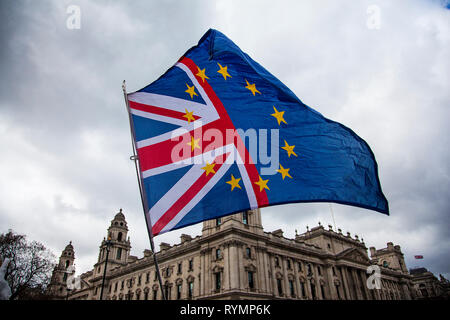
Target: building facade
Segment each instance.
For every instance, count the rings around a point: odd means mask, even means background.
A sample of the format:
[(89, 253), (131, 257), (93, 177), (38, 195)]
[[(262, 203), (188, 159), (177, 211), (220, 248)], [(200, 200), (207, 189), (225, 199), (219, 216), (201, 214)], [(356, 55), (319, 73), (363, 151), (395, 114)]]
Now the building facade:
[[(263, 230), (260, 211), (256, 209), (204, 222), (201, 236), (193, 237), (183, 234), (178, 244), (160, 243), (160, 251), (156, 253), (166, 297), (170, 299), (303, 299), (308, 300), (323, 299), (344, 300), (397, 299), (414, 299), (416, 295), (412, 276), (407, 270), (400, 247), (390, 243), (383, 249), (370, 248), (371, 259), (363, 240), (342, 231), (319, 225), (291, 239), (284, 237), (282, 229), (267, 233)], [(131, 243), (127, 237), (128, 227), (121, 209), (115, 216), (100, 247), (98, 259), (92, 270), (82, 274), (78, 289), (68, 292), (63, 290), (64, 284), (59, 281), (62, 269), (55, 269), (53, 288), (67, 294), (68, 299), (100, 299), (103, 275), (105, 279), (102, 299), (117, 300), (151, 300), (162, 299), (154, 265), (153, 252), (145, 250), (142, 259), (130, 255)], [(65, 249), (61, 261), (66, 265)], [(368, 282), (373, 284), (374, 289), (369, 289)], [(106, 274), (105, 261), (108, 260)]]

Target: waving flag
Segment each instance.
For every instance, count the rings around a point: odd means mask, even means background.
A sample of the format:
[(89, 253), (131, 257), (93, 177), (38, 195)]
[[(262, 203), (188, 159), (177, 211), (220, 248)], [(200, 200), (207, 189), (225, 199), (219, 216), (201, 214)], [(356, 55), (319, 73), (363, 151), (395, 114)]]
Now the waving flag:
[(381, 190), (374, 156), (368, 145), (351, 130), (340, 124), (327, 119), (301, 102), (287, 87), (242, 51), (226, 36), (215, 30), (209, 30), (196, 46), (187, 51), (185, 55), (161, 77), (141, 90), (127, 95), (132, 127), (138, 159), (149, 226), (155, 235), (210, 219), (249, 209), (284, 203), (324, 201), (346, 204), (374, 210), (388, 214), (388, 203)]

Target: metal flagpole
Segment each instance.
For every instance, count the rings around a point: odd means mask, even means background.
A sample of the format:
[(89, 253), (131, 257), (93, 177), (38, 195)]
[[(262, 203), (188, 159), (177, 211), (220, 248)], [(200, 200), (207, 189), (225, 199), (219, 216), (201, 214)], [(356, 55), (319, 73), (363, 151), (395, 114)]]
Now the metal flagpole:
[(134, 161), (141, 199), (142, 206), (144, 213), (149, 238), (154, 260), (155, 268), (159, 282), (160, 287), (163, 300), (167, 300), (163, 288), (162, 281), (155, 251), (152, 231), (152, 227), (150, 217), (147, 210), (148, 206), (146, 206), (146, 198), (144, 195), (145, 190), (144, 190), (142, 182), (142, 177), (139, 171), (138, 167), (138, 163), (139, 159), (136, 153), (136, 149), (134, 137), (135, 137), (135, 133), (130, 111), (128, 98), (126, 90), (126, 84), (124, 79), (122, 86), (126, 106), (129, 119), (130, 128), (132, 144), (133, 154), (129, 159)]

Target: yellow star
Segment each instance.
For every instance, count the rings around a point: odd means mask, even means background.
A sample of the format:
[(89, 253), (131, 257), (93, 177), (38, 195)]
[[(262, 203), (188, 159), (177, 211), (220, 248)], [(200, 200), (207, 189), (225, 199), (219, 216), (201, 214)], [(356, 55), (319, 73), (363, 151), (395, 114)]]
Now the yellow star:
[(239, 182), (241, 179), (242, 178), (235, 179), (232, 173), (231, 178), (231, 180), (226, 182), (227, 183), (231, 185), (231, 190), (232, 192), (234, 188), (237, 187), (240, 189), (241, 189), (241, 185), (240, 187)]
[(284, 140), (285, 144), (285, 146), (281, 148), (287, 151), (288, 155), (289, 158), (291, 155), (292, 154), (297, 157), (297, 155), (293, 150), (295, 147), (295, 145), (290, 146), (286, 141), (287, 140)]
[(191, 88), (186, 82), (186, 86), (189, 88), (184, 92), (188, 92), (186, 93), (190, 94), (191, 99), (193, 99), (194, 94), (195, 95), (197, 96), (197, 93), (195, 92), (195, 88), (194, 84)]
[(292, 177), (289, 173), (290, 168), (283, 168), (283, 167), (280, 163), (280, 169), (276, 171), (282, 174), (282, 179), (285, 180), (283, 179), (287, 176), (291, 178), (292, 180)]
[(216, 71), (221, 74), (223, 74), (221, 75), (225, 78), (223, 79), (226, 80), (227, 76), (231, 78), (231, 77), (228, 72), (227, 70), (227, 66), (223, 67), (218, 63), (220, 70)]
[(194, 151), (195, 148), (199, 148), (200, 149), (199, 143), (200, 139), (193, 139), (195, 138), (191, 136), (191, 142), (188, 142), (187, 145), (191, 146), (191, 151)]
[(271, 114), (271, 116), (275, 117), (277, 119), (278, 123), (279, 126), (281, 122), (282, 122), (286, 124), (288, 123), (284, 120), (283, 116), (285, 111), (283, 111), (279, 112), (275, 107), (276, 106), (273, 106), (275, 113)]
[(201, 78), (202, 78), (204, 84), (205, 78), (208, 79), (210, 78), (206, 76), (205, 72), (205, 68), (202, 70), (197, 66), (199, 72), (196, 75)]
[(264, 189), (270, 190), (267, 185), (267, 184), (269, 180), (264, 180), (260, 177), (259, 176), (259, 181), (257, 182), (253, 182), (260, 187), (260, 192)]
[(256, 92), (260, 94), (261, 94), (256, 88), (255, 84), (249, 84), (249, 83), (246, 79), (247, 86), (244, 88), (246, 88), (252, 92), (255, 97), (255, 94)]
[(189, 124), (191, 121), (195, 121), (195, 119), (193, 115), (193, 111), (191, 112), (189, 112), (186, 108), (185, 110), (186, 114), (182, 116), (186, 118), (187, 118)]
[(215, 164), (214, 163), (210, 164), (207, 162), (205, 167), (200, 168), (204, 170), (205, 170), (206, 174), (207, 177), (208, 175), (208, 174), (212, 172), (214, 174), (216, 173), (213, 168), (214, 168)]

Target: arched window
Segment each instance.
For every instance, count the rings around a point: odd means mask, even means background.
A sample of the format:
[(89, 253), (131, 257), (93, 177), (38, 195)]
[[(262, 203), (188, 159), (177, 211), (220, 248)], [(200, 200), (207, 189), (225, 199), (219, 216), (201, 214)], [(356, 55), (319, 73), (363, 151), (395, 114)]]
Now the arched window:
[(66, 260), (65, 267), (68, 268), (70, 263), (70, 261), (68, 260)]
[(117, 241), (118, 239), (118, 241), (122, 241), (122, 232), (119, 232), (118, 235)]

